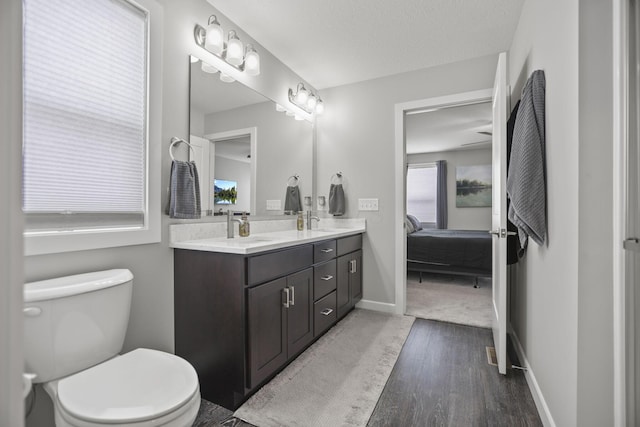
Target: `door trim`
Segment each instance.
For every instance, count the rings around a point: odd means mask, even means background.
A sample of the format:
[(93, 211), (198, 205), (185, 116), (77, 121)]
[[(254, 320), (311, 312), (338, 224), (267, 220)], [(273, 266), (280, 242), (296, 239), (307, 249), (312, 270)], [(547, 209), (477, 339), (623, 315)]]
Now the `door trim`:
[(446, 108), (478, 102), (492, 101), (493, 88), (480, 90), (424, 99), (395, 104), (395, 131), (394, 168), (394, 186), (396, 190), (394, 204), (395, 208), (394, 223), (395, 267), (395, 299), (394, 310), (396, 314), (405, 314), (406, 310), (406, 236), (404, 228), (404, 218), (406, 214), (406, 178), (405, 174), (406, 164), (405, 122), (404, 121), (405, 113), (414, 110), (429, 108)]
[(626, 236), (626, 178), (627, 174), (626, 155), (628, 149), (629, 103), (629, 29), (630, 11), (629, 0), (614, 0), (613, 5), (613, 86), (613, 238), (613, 316), (614, 398), (614, 426), (624, 427), (635, 418), (633, 399), (633, 384), (628, 384), (627, 378), (635, 378), (633, 365), (627, 362), (634, 360), (634, 336), (635, 328), (632, 312), (627, 306), (633, 301), (633, 288), (627, 283), (626, 270), (626, 256), (622, 244)]

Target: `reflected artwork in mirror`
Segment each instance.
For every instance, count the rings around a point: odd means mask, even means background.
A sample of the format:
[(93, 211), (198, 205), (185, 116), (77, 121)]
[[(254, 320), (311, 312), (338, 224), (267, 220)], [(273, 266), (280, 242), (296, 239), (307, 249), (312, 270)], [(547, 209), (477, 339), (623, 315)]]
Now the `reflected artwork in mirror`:
[[(225, 82), (220, 80), (220, 75), (207, 72), (209, 65), (192, 57), (190, 83), (190, 142), (194, 147), (194, 157), (199, 173), (203, 215), (229, 210), (240, 212), (246, 211), (259, 216), (283, 214), (288, 177), (298, 175), (301, 196), (312, 196), (313, 145), (313, 125), (306, 121), (298, 121), (276, 110), (274, 102), (239, 82)], [(236, 183), (237, 198), (231, 204), (227, 199), (221, 203), (215, 196), (215, 179), (222, 179)]]

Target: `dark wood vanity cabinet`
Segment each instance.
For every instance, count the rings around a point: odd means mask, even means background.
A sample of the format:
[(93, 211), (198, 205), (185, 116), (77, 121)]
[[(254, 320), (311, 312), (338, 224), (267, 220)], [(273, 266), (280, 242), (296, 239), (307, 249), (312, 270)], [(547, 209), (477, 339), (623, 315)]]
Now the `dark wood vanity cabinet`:
[(328, 329), (354, 306), (362, 292), (361, 267), (361, 234), (250, 255), (243, 255), (180, 249), (174, 249), (175, 353), (190, 362), (198, 373), (202, 397), (229, 409), (236, 409), (261, 385), (274, 375)]

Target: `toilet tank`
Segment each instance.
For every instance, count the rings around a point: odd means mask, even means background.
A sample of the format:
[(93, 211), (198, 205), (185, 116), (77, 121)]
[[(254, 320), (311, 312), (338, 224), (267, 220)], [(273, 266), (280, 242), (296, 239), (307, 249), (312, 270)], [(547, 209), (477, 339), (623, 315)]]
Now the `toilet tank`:
[(100, 363), (118, 354), (122, 348), (128, 324), (131, 301), (133, 274), (125, 268), (69, 276), (24, 284), (24, 340), (25, 372), (37, 374), (34, 382), (39, 383), (64, 377)]

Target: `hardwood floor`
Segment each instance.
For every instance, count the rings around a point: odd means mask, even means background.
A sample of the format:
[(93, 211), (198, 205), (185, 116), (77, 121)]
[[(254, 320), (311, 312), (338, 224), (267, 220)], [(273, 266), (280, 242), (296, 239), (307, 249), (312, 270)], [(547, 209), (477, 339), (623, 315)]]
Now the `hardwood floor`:
[[(493, 345), (491, 331), (486, 329), (422, 319), (416, 320), (368, 424), (369, 427), (388, 426), (398, 427), (426, 426), (542, 426), (523, 374), (520, 370), (509, 369), (506, 376), (499, 375), (496, 367), (488, 364), (485, 347)], [(195, 426), (250, 426), (232, 417), (232, 412), (204, 400)], [(515, 355), (510, 354), (511, 361), (516, 361)]]
[(542, 425), (522, 371), (509, 369), (506, 376), (500, 375), (495, 367), (488, 364), (485, 347), (493, 345), (491, 330), (422, 319), (416, 319), (412, 329), (368, 424), (372, 427), (383, 426), (538, 426)]

